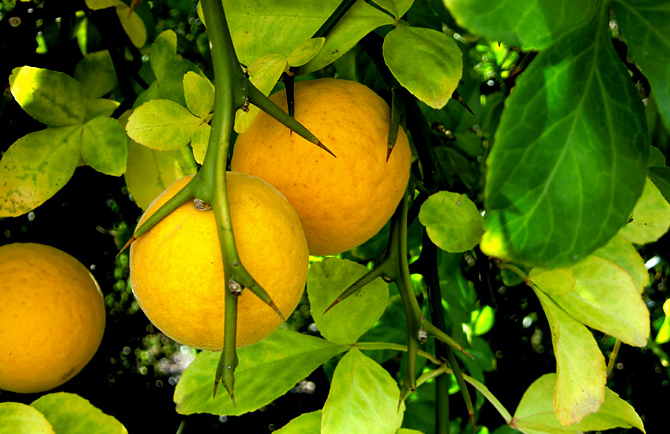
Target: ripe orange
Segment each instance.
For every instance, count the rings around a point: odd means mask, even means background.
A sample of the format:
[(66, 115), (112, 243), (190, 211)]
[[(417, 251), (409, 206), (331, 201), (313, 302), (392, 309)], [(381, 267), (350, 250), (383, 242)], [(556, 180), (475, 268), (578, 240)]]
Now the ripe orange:
[[(224, 277), (220, 247), (213, 210), (199, 211), (191, 200), (183, 204), (146, 233), (132, 243), (130, 254), (130, 280), (135, 295), (142, 309), (153, 324), (169, 337), (181, 343), (205, 350), (217, 351), (222, 349), (224, 328), (224, 298), (228, 280)], [(308, 265), (308, 252), (304, 234), (295, 210), (277, 190), (262, 180), (248, 175), (229, 172), (227, 176), (229, 205), (235, 238), (240, 259), (247, 270), (268, 293), (284, 317), (288, 317), (296, 307), (303, 293)], [(247, 290), (239, 298), (238, 309), (237, 347), (252, 344), (268, 336), (281, 325), (281, 318), (256, 296)], [(140, 224), (152, 214), (190, 180), (190, 176), (178, 180), (154, 200), (140, 220)]]
[[(400, 129), (395, 147), (387, 161), (387, 140), (390, 118), (390, 108), (384, 100), (364, 85), (352, 81), (333, 79), (320, 79), (298, 82), (295, 86), (295, 118), (313, 133), (335, 154), (336, 158), (295, 134), (265, 113), (260, 113), (247, 131), (239, 136), (235, 144), (231, 165), (232, 170), (250, 174), (262, 178), (282, 192), (295, 208), (302, 222), (311, 254), (316, 255), (336, 254), (353, 248), (375, 235), (390, 218), (404, 193), (409, 179), (411, 152), (406, 134)], [(286, 111), (286, 91), (279, 91), (270, 98)]]
[(94, 355), (100, 345), (105, 327), (105, 308), (102, 293), (90, 272), (77, 260), (61, 250), (45, 245), (29, 243), (15, 243), (0, 247), (0, 341), (0, 388), (19, 393), (32, 393), (46, 391), (61, 385), (79, 373)]

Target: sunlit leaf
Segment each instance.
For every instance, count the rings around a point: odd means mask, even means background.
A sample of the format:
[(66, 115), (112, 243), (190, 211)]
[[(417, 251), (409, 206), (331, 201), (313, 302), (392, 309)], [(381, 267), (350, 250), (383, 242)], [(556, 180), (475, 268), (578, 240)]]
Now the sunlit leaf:
[(103, 50), (87, 54), (76, 66), (74, 72), (74, 78), (82, 84), (84, 91), (89, 98), (98, 98), (103, 96), (112, 91), (117, 84), (117, 78), (114, 66), (110, 55), (107, 50)]
[(244, 386), (235, 388), (236, 407), (225, 392), (221, 390), (213, 400), (213, 376), (220, 357), (220, 353), (202, 351), (185, 371), (175, 389), (174, 400), (177, 405), (177, 412), (181, 414), (206, 413), (221, 415), (238, 415), (252, 411), (270, 403), (284, 394), (328, 359), (348, 349), (348, 346), (336, 345), (323, 339), (279, 328), (275, 333), (258, 343), (238, 350), (239, 364), (235, 372), (235, 383)]
[(670, 205), (666, 200), (652, 181), (647, 180), (643, 193), (632, 212), (631, 216), (632, 220), (627, 223), (619, 232), (623, 237), (636, 244), (644, 244), (656, 241), (667, 232), (670, 227)]
[(304, 65), (316, 56), (323, 46), (326, 38), (320, 37), (318, 38), (313, 38), (303, 42), (285, 59), (290, 67), (296, 67)]
[(492, 40), (500, 41), (508, 45), (519, 47), (527, 51), (545, 49), (557, 41), (561, 35), (585, 23), (595, 14), (599, 3), (595, 0), (449, 0), (443, 0), (444, 4), (460, 25), (475, 34), (487, 37)]
[(397, 434), (423, 434), (423, 432), (418, 430), (402, 428), (397, 431)]
[(28, 405), (16, 402), (1, 402), (0, 407), (0, 434), (55, 434), (55, 431), (43, 414), (33, 407)]
[(126, 428), (114, 417), (106, 414), (101, 410), (94, 406), (87, 400), (78, 395), (71, 393), (60, 392), (47, 394), (34, 401), (30, 404), (44, 414), (58, 434), (87, 434), (94, 433), (117, 434), (128, 434)]
[(321, 262), (315, 262), (309, 268), (307, 280), (307, 288), (312, 316), (321, 334), (327, 339), (335, 343), (348, 344), (356, 342), (358, 338), (371, 328), (380, 317), (388, 305), (388, 285), (380, 278), (376, 279), (335, 306), (324, 315), (325, 309), (351, 284), (368, 271), (365, 266), (349, 261), (330, 257)]
[(395, 434), (402, 421), (404, 409), (404, 401), (399, 408), (398, 403), (400, 393), (397, 383), (384, 368), (363, 354), (356, 348), (352, 348), (339, 362), (334, 373), (328, 398), (323, 408), (321, 434), (348, 434), (354, 432), (370, 434)]
[(600, 431), (619, 427), (624, 428), (636, 427), (644, 432), (644, 428), (641, 420), (633, 408), (615, 393), (606, 388), (604, 401), (597, 413), (586, 416), (580, 423), (566, 427), (560, 424), (553, 409), (554, 393), (554, 388), (556, 381), (556, 374), (546, 374), (534, 381), (524, 394), (514, 415), (511, 426), (525, 433), (545, 433), (550, 434), (575, 433), (585, 431)]
[(576, 283), (576, 279), (573, 267), (564, 267), (552, 269), (546, 269), (539, 267), (534, 267), (530, 272), (528, 276), (529, 281), (545, 293), (551, 296), (569, 293), (574, 290)]
[(555, 412), (561, 425), (565, 426), (574, 424), (582, 420), (586, 415), (596, 413), (604, 401), (605, 393), (606, 369), (604, 358), (591, 332), (582, 324), (578, 322), (564, 311), (547, 296), (539, 290), (535, 290), (548, 320), (551, 329), (552, 339), (557, 366), (557, 378), (553, 404)]
[(86, 4), (90, 9), (95, 10), (105, 9), (111, 7), (115, 8), (120, 22), (131, 41), (137, 48), (142, 47), (146, 42), (147, 34), (145, 25), (139, 16), (134, 12), (130, 13), (130, 9), (127, 4), (120, 0), (86, 0)]
[(14, 68), (9, 79), (10, 89), (15, 99), (28, 114), (37, 120), (50, 126), (63, 126), (72, 125), (83, 121), (86, 113), (86, 98), (83, 87), (78, 81), (63, 73), (29, 66)]
[(189, 110), (195, 115), (201, 118), (206, 118), (212, 112), (214, 104), (214, 88), (211, 82), (206, 78), (192, 71), (188, 71), (183, 78), (183, 83), (186, 103)]
[(670, 342), (670, 316), (665, 315), (662, 323), (654, 340), (657, 344), (661, 345)]
[(486, 333), (492, 329), (495, 321), (495, 312), (493, 308), (489, 306), (485, 306), (481, 309), (471, 312), (471, 324), (473, 325), (472, 330), (473, 335), (478, 336), (482, 335)]
[(199, 164), (203, 164), (206, 153), (208, 147), (211, 130), (211, 126), (209, 124), (203, 123), (195, 130), (191, 143), (192, 148), (195, 161)]
[(397, 20), (401, 19), (410, 8), (414, 2), (414, 0), (373, 0), (376, 4), (393, 14)]
[(512, 94), (507, 99), (493, 147), (487, 161), (488, 168), (485, 192), (486, 230), (480, 247), (485, 254), (527, 264), (549, 268), (572, 265), (602, 246), (626, 223), (643, 189), (646, 177), (649, 146), (644, 110), (638, 93), (612, 45), (605, 17), (600, 14), (587, 25), (566, 35), (560, 41), (538, 55), (519, 78)]
[[(267, 97), (285, 70), (287, 65), (286, 58), (278, 54), (269, 54), (253, 62), (248, 68), (248, 73), (250, 77), (250, 81)], [(236, 111), (234, 129), (239, 134), (246, 132), (261, 109), (251, 103), (247, 112), (240, 110)]]
[(651, 85), (652, 92), (656, 99), (666, 126), (670, 127), (670, 74), (670, 2), (654, 0), (615, 0), (612, 4), (613, 12), (622, 35), (626, 42), (630, 54), (638, 65)]
[(276, 434), (321, 434), (321, 420), (322, 410), (312, 412), (303, 414), (295, 418), (279, 430), (273, 432)]
[(84, 124), (81, 135), (81, 155), (85, 162), (94, 169), (107, 175), (120, 176), (125, 172), (127, 156), (127, 137), (123, 127), (119, 123), (116, 119), (105, 117), (98, 117)]
[(574, 290), (568, 293), (551, 295), (551, 299), (575, 319), (581, 323), (615, 337), (627, 344), (640, 347), (646, 345), (650, 330), (649, 310), (640, 295), (640, 291), (629, 273), (617, 265), (605, 259), (593, 255), (588, 257), (574, 266), (574, 273), (576, 280)]
[(483, 218), (476, 206), (466, 195), (445, 191), (441, 191), (432, 195), (422, 204), (419, 214), (419, 219), (425, 227), (430, 238), (438, 247), (449, 252), (463, 252), (471, 249), (479, 243), (483, 232)]
[(30, 133), (19, 139), (11, 145), (0, 161), (0, 217), (19, 216), (32, 210), (50, 198), (68, 182), (77, 166), (80, 154), (79, 139), (82, 128), (81, 124), (71, 126), (55, 127)]
[(462, 74), (462, 54), (453, 39), (441, 32), (431, 29), (412, 27), (402, 23), (385, 36), (383, 46), (383, 53), (385, 62), (399, 83), (420, 100), (435, 109), (440, 109), (446, 105), (457, 86)]
[(128, 152), (127, 165), (124, 177), (128, 189), (139, 207), (145, 210), (154, 199), (175, 181), (187, 175), (192, 175), (196, 173), (197, 169), (192, 152), (187, 146), (174, 151), (155, 151), (128, 139)]
[(644, 260), (630, 242), (620, 234), (617, 234), (603, 247), (595, 251), (593, 255), (607, 260), (617, 265), (625, 270), (632, 278), (640, 294), (649, 283), (649, 274), (645, 266)]
[(139, 143), (152, 149), (163, 151), (176, 150), (188, 144), (199, 126), (203, 123), (202, 119), (193, 115), (184, 107), (170, 100), (150, 100), (134, 110), (127, 121), (126, 130), (129, 137)]
[(176, 56), (177, 44), (177, 34), (172, 30), (165, 30), (158, 35), (152, 45), (149, 55), (150, 64), (157, 80), (164, 80), (169, 74), (172, 69), (173, 63), (177, 60)]
[(114, 111), (120, 104), (116, 101), (108, 99), (102, 98), (97, 98), (93, 99), (86, 99), (86, 119), (87, 121), (97, 117), (107, 117), (112, 115)]
[(342, 56), (352, 48), (364, 37), (369, 33), (381, 26), (394, 24), (394, 19), (388, 15), (363, 1), (359, 0), (352, 6), (327, 35), (325, 44), (316, 56), (306, 64), (297, 69), (297, 75), (303, 75), (318, 70), (330, 64)]

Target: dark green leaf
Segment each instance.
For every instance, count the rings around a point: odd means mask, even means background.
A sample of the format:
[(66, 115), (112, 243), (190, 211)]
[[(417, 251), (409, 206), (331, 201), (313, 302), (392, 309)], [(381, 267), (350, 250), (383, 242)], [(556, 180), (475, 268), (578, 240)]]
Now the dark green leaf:
[(473, 33), (510, 45), (522, 48), (526, 51), (545, 49), (553, 44), (565, 33), (581, 25), (595, 15), (599, 3), (595, 0), (442, 0), (459, 24)]
[(670, 202), (670, 168), (666, 167), (650, 167), (648, 175), (649, 179), (653, 182), (659, 191), (663, 196), (667, 202)]
[(453, 39), (443, 33), (431, 29), (412, 27), (401, 23), (385, 36), (383, 46), (383, 53), (385, 62), (399, 83), (420, 100), (435, 109), (440, 109), (446, 105), (457, 86), (462, 74), (462, 54)]
[(85, 162), (94, 169), (108, 175), (119, 176), (125, 173), (127, 157), (127, 137), (124, 129), (115, 118), (104, 117), (97, 117), (92, 120), (84, 124), (81, 136), (81, 155)]
[(331, 309), (324, 316), (325, 309), (346, 289), (360, 277), (364, 275), (368, 270), (365, 266), (349, 261), (328, 257), (322, 262), (313, 262), (309, 269), (307, 281), (307, 288), (312, 316), (321, 334), (331, 342), (343, 344), (351, 344), (356, 342), (358, 338), (373, 326), (385, 310), (388, 304), (388, 286), (382, 279), (378, 278), (344, 300)]
[(27, 213), (49, 199), (68, 182), (77, 166), (80, 154), (79, 139), (82, 128), (81, 124), (71, 126), (55, 127), (30, 133), (16, 141), (3, 156), (0, 162), (0, 217), (17, 216)]
[(496, 135), (495, 144), (487, 160), (488, 170), (485, 194), (486, 230), (481, 245), (482, 251), (488, 255), (547, 268), (574, 264), (605, 244), (627, 221), (643, 189), (646, 177), (649, 146), (643, 107), (636, 90), (612, 46), (604, 16), (600, 15), (587, 25), (569, 34), (545, 52), (540, 53), (518, 80), (516, 88), (507, 101)]
[(114, 417), (104, 413), (87, 400), (76, 394), (61, 392), (44, 395), (30, 404), (43, 413), (54, 428), (57, 434), (87, 434), (94, 433), (117, 434), (128, 434), (126, 428)]
[(649, 82), (666, 126), (670, 127), (670, 0), (615, 0), (612, 6), (617, 23), (622, 34), (627, 43), (629, 51)]
[(83, 87), (79, 82), (64, 73), (27, 66), (14, 68), (9, 79), (11, 92), (15, 99), (28, 114), (37, 120), (50, 126), (63, 126), (72, 125), (83, 121), (86, 113), (86, 98)]
[(221, 353), (201, 352), (183, 374), (176, 388), (174, 398), (179, 414), (208, 413), (220, 415), (237, 415), (249, 412), (268, 404), (288, 391), (328, 359), (347, 350), (348, 346), (336, 345), (322, 339), (279, 328), (275, 333), (258, 343), (238, 350), (239, 364), (235, 372), (236, 384), (241, 385), (235, 389), (236, 407), (225, 392), (217, 394), (216, 398), (212, 399), (215, 372)]
[(16, 402), (1, 402), (0, 407), (0, 434), (55, 434), (55, 431), (43, 414), (33, 407), (28, 405)]
[(395, 434), (402, 421), (404, 410), (404, 401), (398, 406), (400, 391), (396, 382), (384, 368), (363, 354), (355, 346), (339, 362), (334, 373), (329, 395), (323, 409), (321, 434), (346, 434), (354, 432), (374, 434)]

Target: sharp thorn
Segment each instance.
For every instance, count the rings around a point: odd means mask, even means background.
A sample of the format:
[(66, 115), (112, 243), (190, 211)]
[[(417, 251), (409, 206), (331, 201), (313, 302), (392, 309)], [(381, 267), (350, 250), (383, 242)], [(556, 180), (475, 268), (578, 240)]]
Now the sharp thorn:
[(337, 305), (341, 301), (339, 298), (334, 301), (326, 308), (322, 314), (323, 315), (324, 315), (331, 309)]
[(279, 316), (282, 320), (283, 321), (285, 321), (285, 318), (281, 312), (274, 303), (273, 301), (270, 301), (269, 305)]
[(457, 91), (454, 91), (452, 95), (452, 98), (456, 99), (460, 104), (470, 112), (473, 116), (475, 115), (474, 113), (460, 95)]
[(233, 406), (236, 407), (236, 403), (233, 391), (231, 390), (230, 389), (229, 393)]
[(458, 349), (467, 356), (474, 361), (476, 361), (476, 359), (463, 348)]
[(324, 145), (324, 144), (317, 140), (317, 141), (316, 145), (318, 146), (333, 156), (333, 157), (337, 158), (337, 156)]
[(214, 399), (216, 396), (216, 394), (219, 382), (219, 379), (215, 379), (213, 391), (213, 394), (212, 398)]
[(474, 413), (469, 413), (470, 418), (472, 423), (473, 428), (473, 432), (477, 432), (475, 420), (474, 415)]
[(387, 154), (386, 161), (387, 163), (393, 150), (393, 147), (391, 146), (390, 145), (387, 149)]
[(131, 236), (131, 237), (117, 254), (116, 257), (117, 257), (133, 243), (136, 239), (134, 236)]

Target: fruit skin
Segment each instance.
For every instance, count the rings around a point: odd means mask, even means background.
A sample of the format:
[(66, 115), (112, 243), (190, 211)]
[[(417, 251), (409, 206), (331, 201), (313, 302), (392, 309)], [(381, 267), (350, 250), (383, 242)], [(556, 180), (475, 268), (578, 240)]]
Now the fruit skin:
[[(396, 144), (387, 163), (387, 139), (391, 110), (384, 100), (367, 87), (354, 81), (334, 79), (320, 79), (295, 83), (295, 118), (319, 138), (321, 142), (335, 154), (337, 159), (315, 145), (301, 138), (262, 111), (246, 133), (239, 135), (235, 144), (231, 165), (232, 170), (251, 174), (267, 181), (283, 193), (295, 208), (301, 220), (312, 255), (337, 254), (357, 246), (375, 235), (390, 218), (404, 193), (409, 179), (411, 152), (405, 131), (400, 128)], [(271, 96), (272, 100), (286, 111), (286, 91), (280, 91)]]
[(21, 393), (33, 393), (47, 391), (61, 385), (79, 373), (91, 359), (100, 345), (105, 328), (106, 316), (103, 296), (97, 283), (85, 266), (68, 254), (60, 250), (46, 245), (30, 243), (15, 243), (0, 247), (0, 344), (0, 389)]
[[(190, 199), (132, 243), (130, 254), (130, 280), (135, 295), (142, 309), (153, 324), (169, 337), (183, 344), (210, 351), (220, 351), (223, 343), (226, 279), (224, 279), (220, 247), (213, 210), (198, 211)], [(304, 289), (309, 261), (306, 241), (299, 219), (292, 206), (276, 189), (260, 179), (243, 174), (228, 172), (227, 177), (229, 205), (238, 254), (244, 267), (268, 293), (284, 317), (288, 317), (298, 304)], [(237, 346), (242, 347), (252, 344), (268, 336), (281, 325), (282, 321), (275, 311), (246, 289), (238, 301)], [(154, 200), (140, 220), (140, 224), (190, 180), (189, 176), (177, 181)]]

